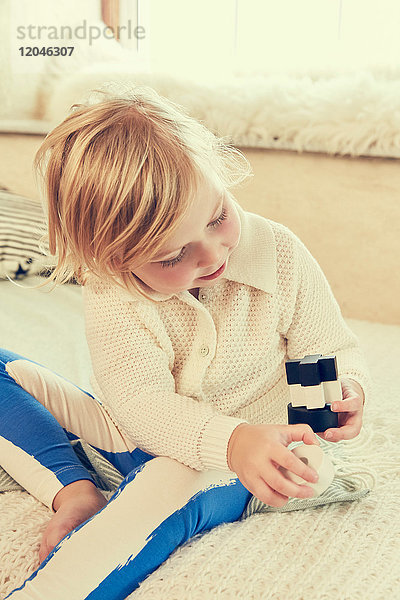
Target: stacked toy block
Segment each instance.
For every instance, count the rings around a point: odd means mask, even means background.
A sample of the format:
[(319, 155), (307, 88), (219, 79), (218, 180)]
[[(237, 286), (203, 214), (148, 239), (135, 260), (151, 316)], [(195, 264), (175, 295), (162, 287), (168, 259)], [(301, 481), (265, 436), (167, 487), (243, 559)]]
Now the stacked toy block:
[(316, 354), (306, 356), (302, 359), (293, 359), (285, 362), (286, 376), (290, 391), (291, 401), (288, 405), (288, 424), (304, 423), (310, 425), (314, 432), (324, 432), (327, 428), (338, 428), (338, 414), (330, 410), (331, 404), (335, 401), (342, 400), (342, 393), (341, 384), (337, 374), (336, 355), (329, 355)]

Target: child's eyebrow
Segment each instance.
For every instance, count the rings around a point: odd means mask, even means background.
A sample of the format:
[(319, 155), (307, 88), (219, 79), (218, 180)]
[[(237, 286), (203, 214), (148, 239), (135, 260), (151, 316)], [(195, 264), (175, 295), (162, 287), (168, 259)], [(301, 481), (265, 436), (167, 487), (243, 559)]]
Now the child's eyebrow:
[[(154, 258), (152, 260), (156, 261), (161, 259), (163, 257), (169, 256), (169, 255), (179, 251), (183, 246), (188, 245), (189, 242), (185, 243), (187, 244), (183, 244), (179, 247), (175, 249), (167, 250), (166, 250), (161, 253), (160, 253)], [(221, 195), (218, 199), (217, 204), (212, 214), (210, 219), (209, 224), (212, 222), (214, 217), (219, 209), (221, 202), (223, 202), (223, 195)]]

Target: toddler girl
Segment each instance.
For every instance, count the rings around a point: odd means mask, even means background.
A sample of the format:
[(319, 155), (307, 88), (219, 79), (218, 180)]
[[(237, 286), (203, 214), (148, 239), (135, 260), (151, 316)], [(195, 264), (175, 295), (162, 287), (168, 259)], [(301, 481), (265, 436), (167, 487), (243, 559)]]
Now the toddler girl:
[[(314, 353), (336, 354), (344, 398), (333, 409), (339, 411), (339, 427), (324, 433), (332, 441), (352, 438), (360, 432), (364, 399), (369, 393), (369, 374), (357, 339), (345, 323), (324, 273), (299, 238), (285, 226), (242, 209), (230, 190), (251, 174), (249, 163), (241, 153), (213, 134), (177, 106), (144, 86), (122, 94), (106, 92), (96, 101), (75, 105), (67, 118), (47, 135), (34, 161), (44, 180), (50, 254), (57, 255), (57, 266), (49, 279), (61, 284), (74, 276), (82, 286), (86, 335), (92, 362), (91, 382), (94, 396), (44, 366), (8, 350), (0, 349), (0, 463), (12, 476), (54, 513), (41, 539), (39, 568), (7, 599), (124, 599), (183, 542), (220, 524), (239, 520), (253, 494), (270, 506), (282, 507), (290, 497), (305, 498), (314, 495), (307, 483), (316, 481), (317, 475), (288, 449), (290, 442), (320, 443), (308, 425), (286, 425), (286, 407), (289, 400), (284, 361)], [(126, 477), (108, 502), (72, 449), (70, 441), (81, 437), (106, 457)], [(299, 486), (282, 475), (282, 466), (306, 480)]]

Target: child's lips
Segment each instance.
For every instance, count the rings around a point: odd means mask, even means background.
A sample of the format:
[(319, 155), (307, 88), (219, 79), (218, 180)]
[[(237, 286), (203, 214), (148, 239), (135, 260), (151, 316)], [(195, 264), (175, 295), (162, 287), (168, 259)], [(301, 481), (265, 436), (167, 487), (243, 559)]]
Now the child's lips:
[(219, 276), (224, 272), (226, 265), (226, 260), (221, 267), (216, 271), (206, 276), (201, 277), (198, 279), (207, 280), (213, 279)]

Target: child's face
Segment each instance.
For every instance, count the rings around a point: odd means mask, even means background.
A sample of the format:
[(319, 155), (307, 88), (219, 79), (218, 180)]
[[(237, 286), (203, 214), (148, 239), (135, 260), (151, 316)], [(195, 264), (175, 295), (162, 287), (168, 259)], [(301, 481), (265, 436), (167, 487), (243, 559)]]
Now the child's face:
[(222, 272), (217, 278), (210, 280), (198, 279), (214, 272), (227, 262), (228, 258), (239, 242), (241, 229), (239, 216), (229, 193), (222, 186), (216, 187), (216, 183), (206, 182), (199, 189), (196, 199), (180, 226), (162, 248), (153, 261), (145, 264), (133, 271), (138, 278), (153, 290), (165, 294), (175, 293), (200, 287), (210, 287), (223, 276)]

